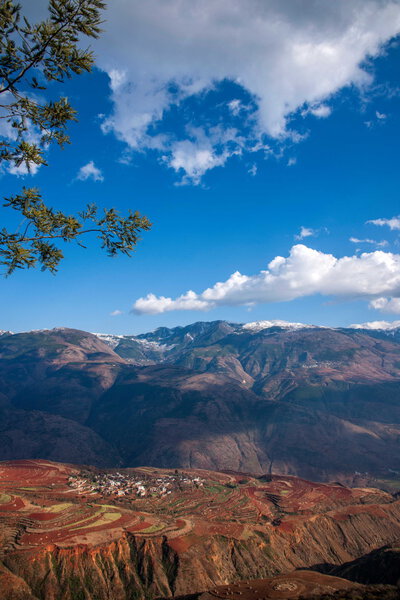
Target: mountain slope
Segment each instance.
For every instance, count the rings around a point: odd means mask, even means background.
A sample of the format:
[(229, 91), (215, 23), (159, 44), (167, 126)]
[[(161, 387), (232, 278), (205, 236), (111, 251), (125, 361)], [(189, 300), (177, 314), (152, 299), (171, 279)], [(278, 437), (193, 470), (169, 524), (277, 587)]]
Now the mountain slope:
[(400, 586), (400, 549), (397, 542), (375, 550), (359, 558), (341, 565), (326, 570), (339, 577), (367, 584), (387, 584)]
[[(392, 340), (374, 337), (359, 330), (342, 330), (294, 325), (265, 327), (259, 323), (249, 327), (219, 321), (169, 329), (165, 328), (140, 336), (99, 336), (75, 330), (64, 329), (0, 336), (0, 406), (4, 412), (0, 441), (0, 457), (10, 457), (10, 447), (18, 456), (48, 458), (101, 465), (121, 464), (226, 469), (256, 473), (275, 472), (299, 475), (319, 480), (338, 479), (351, 483), (361, 473), (390, 477), (400, 469), (400, 344)], [(140, 353), (137, 365), (132, 357), (133, 348)]]

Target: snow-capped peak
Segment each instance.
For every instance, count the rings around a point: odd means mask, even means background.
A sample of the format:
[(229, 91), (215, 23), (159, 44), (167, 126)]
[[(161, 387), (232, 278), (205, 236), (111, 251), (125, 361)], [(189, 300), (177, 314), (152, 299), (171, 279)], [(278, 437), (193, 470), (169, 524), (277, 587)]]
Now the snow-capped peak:
[(97, 337), (108, 345), (113, 349), (119, 344), (120, 340), (124, 337), (123, 335), (109, 334), (97, 333), (93, 333), (93, 335), (97, 336)]
[(156, 341), (151, 341), (133, 336), (129, 335), (106, 334), (100, 333), (92, 333), (108, 345), (114, 350), (123, 339), (128, 340), (131, 342), (136, 343), (140, 345), (144, 348), (148, 350), (157, 351), (162, 353), (171, 349), (176, 345), (168, 345), (160, 343)]
[(257, 321), (248, 323), (243, 325), (242, 328), (248, 330), (255, 331), (259, 331), (273, 327), (281, 327), (287, 329), (294, 329), (313, 328), (316, 326), (306, 324), (293, 322), (289, 322), (282, 320), (268, 320), (264, 321)]

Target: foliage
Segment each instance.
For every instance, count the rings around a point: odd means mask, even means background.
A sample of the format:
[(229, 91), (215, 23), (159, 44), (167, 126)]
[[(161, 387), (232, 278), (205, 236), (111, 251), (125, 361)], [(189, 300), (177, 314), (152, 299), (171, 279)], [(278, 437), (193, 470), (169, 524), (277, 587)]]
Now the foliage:
[[(49, 0), (49, 18), (32, 26), (21, 13), (21, 7), (12, 0), (0, 0), (0, 122), (5, 133), (0, 139), (0, 164), (14, 172), (22, 169), (28, 172), (46, 164), (44, 151), (52, 142), (62, 147), (70, 141), (66, 131), (68, 123), (76, 120), (76, 112), (65, 97), (46, 101), (42, 96), (50, 81), (63, 82), (74, 75), (90, 71), (94, 61), (92, 52), (79, 48), (79, 41), (84, 36), (97, 38), (101, 30), (101, 12), (105, 7), (103, 0)], [(149, 229), (151, 225), (147, 218), (131, 211), (127, 217), (122, 217), (113, 209), (106, 209), (100, 214), (96, 205), (88, 205), (85, 210), (75, 215), (70, 215), (50, 207), (44, 202), (37, 188), (24, 188), (21, 193), (6, 199), (3, 206), (19, 212), (23, 220), (15, 232), (0, 229), (0, 264), (4, 265), (8, 275), (18, 268), (40, 267), (55, 272), (63, 256), (59, 243), (74, 241), (83, 247), (79, 240), (84, 234), (97, 233), (101, 246), (111, 256), (121, 253), (130, 255), (139, 240), (140, 231)]]

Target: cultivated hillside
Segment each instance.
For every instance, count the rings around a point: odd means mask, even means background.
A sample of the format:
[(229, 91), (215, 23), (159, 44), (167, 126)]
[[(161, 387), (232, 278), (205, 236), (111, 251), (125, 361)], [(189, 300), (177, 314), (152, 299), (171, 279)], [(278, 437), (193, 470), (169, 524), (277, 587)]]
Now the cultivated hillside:
[(380, 490), (349, 488), (336, 484), (318, 484), (292, 477), (278, 476), (256, 478), (240, 474), (193, 470), (176, 471), (146, 468), (102, 471), (75, 466), (31, 460), (0, 463), (0, 597), (9, 600), (93, 599), (102, 600), (142, 600), (211, 590), (211, 598), (240, 599), (269, 598), (284, 599), (337, 590), (364, 589), (361, 585), (316, 572), (292, 572), (298, 568), (314, 569), (323, 563), (333, 567), (357, 558), (374, 548), (400, 540), (400, 501)]

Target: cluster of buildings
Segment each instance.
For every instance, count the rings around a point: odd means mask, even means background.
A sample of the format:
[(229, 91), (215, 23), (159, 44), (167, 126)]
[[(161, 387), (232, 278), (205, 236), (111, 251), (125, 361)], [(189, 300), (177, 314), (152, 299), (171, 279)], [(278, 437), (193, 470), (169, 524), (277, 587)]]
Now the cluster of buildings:
[(190, 487), (194, 487), (198, 488), (203, 486), (204, 480), (199, 477), (193, 477), (189, 475), (181, 473), (176, 473), (173, 475), (167, 475), (151, 477), (139, 474), (128, 474), (117, 472), (110, 473), (106, 472), (99, 473), (87, 471), (83, 471), (76, 475), (71, 475), (68, 480), (70, 487), (81, 493), (90, 494), (100, 494), (104, 496), (125, 497), (163, 497), (175, 491), (181, 491), (186, 488)]

